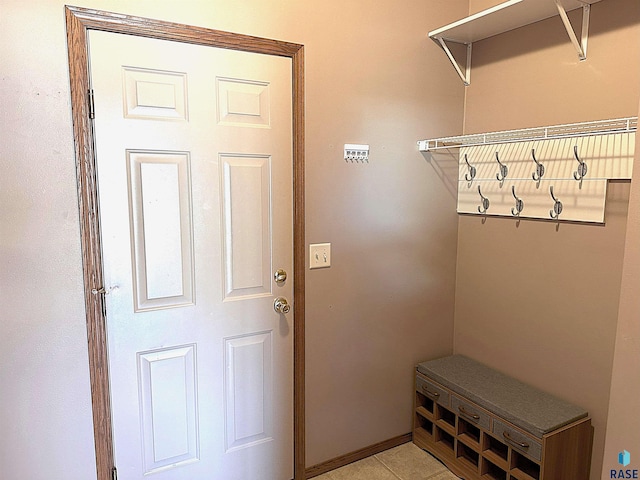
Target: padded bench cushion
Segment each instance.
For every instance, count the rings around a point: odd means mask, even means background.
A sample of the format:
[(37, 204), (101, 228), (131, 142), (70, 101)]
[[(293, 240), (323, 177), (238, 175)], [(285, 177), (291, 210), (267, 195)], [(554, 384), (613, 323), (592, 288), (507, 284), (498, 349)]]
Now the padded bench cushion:
[(539, 438), (545, 434), (589, 415), (585, 410), (521, 382), (462, 355), (455, 355), (417, 364), (417, 370), (462, 396), (470, 400)]

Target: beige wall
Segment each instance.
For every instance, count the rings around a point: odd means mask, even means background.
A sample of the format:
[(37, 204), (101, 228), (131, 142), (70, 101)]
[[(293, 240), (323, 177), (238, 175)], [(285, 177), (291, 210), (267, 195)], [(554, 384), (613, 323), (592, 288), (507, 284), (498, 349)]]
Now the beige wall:
[(490, 8), (499, 4), (507, 0), (469, 0), (469, 15), (472, 15), (483, 10)]
[[(606, 226), (563, 224), (558, 228), (550, 222), (522, 221), (518, 227), (512, 219), (489, 218), (483, 225), (480, 218), (460, 216), (459, 223), (454, 351), (466, 354), (588, 409), (593, 418), (595, 433), (592, 479), (600, 478), (607, 420), (622, 272), (628, 198), (630, 187), (629, 183), (611, 183), (607, 197)], [(465, 133), (521, 128), (637, 115), (640, 92), (639, 34), (640, 30), (640, 4), (635, 0), (607, 0), (592, 6), (588, 60), (580, 63), (560, 21), (557, 17), (474, 44), (471, 84), (466, 93)], [(580, 15), (571, 14), (574, 21), (580, 21)]]
[[(454, 198), (436, 165), (423, 159), (414, 143), (420, 138), (461, 133), (464, 89), (436, 45), (425, 37), (428, 30), (466, 15), (467, 0), (424, 0), (368, 2), (363, 0), (311, 2), (288, 0), (232, 2), (228, 0), (173, 1), (85, 0), (83, 6), (297, 42), (306, 45), (307, 101), (307, 241), (333, 243), (333, 267), (307, 274), (307, 462), (310, 466), (411, 430), (412, 366), (418, 361), (452, 352), (457, 219)], [(81, 263), (63, 8), (63, 0), (4, 0), (0, 9), (1, 94), (0, 189), (0, 303), (3, 307), (0, 328), (0, 457), (3, 480), (48, 480), (59, 473), (72, 480), (87, 480), (95, 476), (83, 301)], [(371, 155), (369, 164), (346, 164), (341, 156), (343, 143), (370, 143)]]
[[(498, 5), (509, 0), (469, 0), (469, 15), (471, 15)], [(601, 1), (597, 0), (595, 1)]]
[[(465, 14), (466, 2), (411, 2), (400, 6), (392, 0), (376, 3), (374, 8), (365, 2), (337, 2), (343, 15), (363, 19), (364, 23), (347, 27), (333, 18), (337, 12), (316, 1), (314, 36), (307, 36), (308, 103), (307, 238), (309, 242), (332, 242), (332, 268), (307, 273), (307, 465), (311, 465), (411, 431), (411, 366), (422, 359), (448, 354), (452, 351), (456, 229), (455, 200), (440, 177), (438, 168), (418, 154), (415, 141), (443, 131), (459, 132), (462, 126), (462, 89), (440, 48), (426, 38), (426, 31)], [(343, 143), (370, 143), (371, 151), (369, 164), (350, 164), (341, 159)]]

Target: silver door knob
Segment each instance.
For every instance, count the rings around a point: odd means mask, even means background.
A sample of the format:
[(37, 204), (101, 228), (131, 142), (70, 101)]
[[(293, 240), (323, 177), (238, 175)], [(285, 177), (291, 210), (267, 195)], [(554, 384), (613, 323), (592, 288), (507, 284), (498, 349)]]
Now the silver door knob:
[(283, 297), (279, 297), (275, 299), (274, 304), (274, 310), (278, 313), (282, 314), (286, 314), (290, 312), (291, 307), (288, 303), (287, 299)]

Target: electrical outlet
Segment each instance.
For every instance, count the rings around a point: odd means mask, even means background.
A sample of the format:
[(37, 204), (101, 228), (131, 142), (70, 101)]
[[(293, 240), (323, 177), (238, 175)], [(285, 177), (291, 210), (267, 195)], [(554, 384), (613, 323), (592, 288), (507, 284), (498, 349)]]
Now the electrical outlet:
[(310, 256), (310, 269), (322, 268), (326, 268), (331, 266), (331, 243), (322, 243), (320, 244), (310, 244), (309, 248)]

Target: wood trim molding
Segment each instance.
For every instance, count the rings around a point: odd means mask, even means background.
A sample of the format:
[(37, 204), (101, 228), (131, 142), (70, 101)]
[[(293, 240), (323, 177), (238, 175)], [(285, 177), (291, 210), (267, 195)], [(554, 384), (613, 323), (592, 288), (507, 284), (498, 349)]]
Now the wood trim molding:
[(92, 290), (103, 287), (100, 225), (99, 220), (93, 125), (89, 115), (88, 103), (89, 81), (87, 35), (89, 30), (97, 30), (286, 57), (292, 58), (294, 209), (294, 458), (294, 480), (305, 480), (305, 374), (305, 245), (304, 124), (304, 49), (302, 45), (192, 26), (71, 6), (65, 6), (76, 169), (78, 190), (90, 375), (97, 474), (97, 480), (111, 480), (114, 461), (106, 335), (103, 296), (92, 294)]
[(306, 478), (309, 479), (366, 458), (398, 446), (412, 441), (412, 433), (408, 433), (375, 444), (364, 448), (327, 461), (308, 468), (306, 471)]
[(305, 96), (304, 55), (304, 49), (300, 46), (292, 57), (293, 77), (293, 115), (294, 199), (294, 338), (294, 480), (304, 480), (306, 460), (305, 413), (305, 271), (305, 162), (305, 111), (304, 100)]

